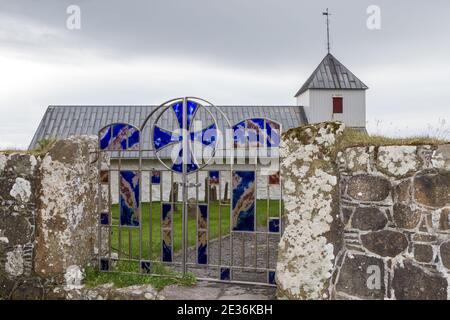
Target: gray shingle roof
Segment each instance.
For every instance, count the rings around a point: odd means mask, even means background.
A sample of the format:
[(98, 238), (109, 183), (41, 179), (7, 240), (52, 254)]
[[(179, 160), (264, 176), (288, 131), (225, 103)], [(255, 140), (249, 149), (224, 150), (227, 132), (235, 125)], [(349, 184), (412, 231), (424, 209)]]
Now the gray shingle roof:
[[(49, 106), (30, 144), (29, 149), (33, 149), (37, 146), (37, 142), (45, 138), (63, 139), (73, 135), (97, 135), (99, 130), (103, 127), (111, 123), (120, 122), (131, 124), (139, 128), (150, 113), (158, 107), (156, 106)], [(283, 131), (306, 124), (307, 120), (302, 106), (218, 106), (226, 115), (232, 125), (248, 118), (255, 118), (262, 117), (277, 121), (282, 124)], [(150, 145), (149, 135), (144, 135), (143, 147), (146, 148)], [(217, 118), (218, 122), (219, 128), (224, 128), (224, 119)], [(162, 127), (170, 127), (170, 123), (164, 124), (163, 122)]]
[(320, 64), (296, 94), (295, 97), (310, 89), (330, 89), (353, 90), (365, 90), (369, 88), (350, 71), (331, 54), (327, 54)]

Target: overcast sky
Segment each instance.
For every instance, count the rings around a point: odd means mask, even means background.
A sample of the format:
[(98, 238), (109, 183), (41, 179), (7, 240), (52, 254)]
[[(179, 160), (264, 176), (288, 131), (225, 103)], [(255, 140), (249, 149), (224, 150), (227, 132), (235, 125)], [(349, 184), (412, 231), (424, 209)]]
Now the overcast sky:
[[(69, 104), (159, 104), (171, 98), (186, 95), (203, 97), (217, 105), (237, 104), (244, 105), (295, 105), (293, 96), (326, 54), (326, 26), (321, 11), (329, 6), (331, 13), (332, 53), (370, 88), (367, 92), (367, 117), (369, 132), (396, 135), (409, 135), (442, 132), (450, 128), (450, 18), (450, 0), (421, 1), (415, 0), (333, 0), (311, 1), (289, 0), (136, 0), (129, 1), (109, 0), (0, 0), (0, 137), (0, 147), (27, 147), (48, 105)], [(81, 30), (69, 30), (66, 25), (68, 5), (77, 4), (81, 10)], [(366, 26), (368, 5), (378, 5), (381, 10), (381, 30), (369, 30)]]

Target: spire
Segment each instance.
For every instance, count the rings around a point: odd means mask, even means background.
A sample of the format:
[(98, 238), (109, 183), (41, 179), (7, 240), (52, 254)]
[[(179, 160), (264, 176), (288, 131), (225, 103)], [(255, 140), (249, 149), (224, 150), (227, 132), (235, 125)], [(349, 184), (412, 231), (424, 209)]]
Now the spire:
[(330, 38), (329, 21), (329, 16), (332, 14), (330, 13), (328, 7), (325, 12), (321, 13), (325, 16), (326, 16), (327, 28), (327, 49), (328, 55), (330, 52)]

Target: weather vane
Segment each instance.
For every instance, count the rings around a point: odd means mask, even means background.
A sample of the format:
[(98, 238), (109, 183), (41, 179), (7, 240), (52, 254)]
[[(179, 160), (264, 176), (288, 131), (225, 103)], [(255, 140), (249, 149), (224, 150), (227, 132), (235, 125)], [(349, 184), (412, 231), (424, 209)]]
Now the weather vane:
[(329, 54), (330, 52), (330, 40), (329, 23), (329, 17), (331, 14), (330, 12), (329, 14), (329, 9), (327, 8), (325, 12), (321, 13), (325, 16), (327, 16), (327, 21), (326, 19), (327, 23), (327, 50)]

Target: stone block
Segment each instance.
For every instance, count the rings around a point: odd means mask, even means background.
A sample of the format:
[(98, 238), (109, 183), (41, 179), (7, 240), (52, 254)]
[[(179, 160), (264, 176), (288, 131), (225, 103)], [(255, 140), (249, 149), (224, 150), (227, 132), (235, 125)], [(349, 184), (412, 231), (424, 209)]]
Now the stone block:
[(415, 200), (420, 204), (432, 207), (439, 208), (450, 205), (450, 171), (442, 171), (436, 174), (425, 174), (416, 176), (414, 180), (414, 192)]
[(391, 185), (389, 181), (383, 177), (363, 174), (361, 175), (357, 175), (350, 178), (348, 183), (347, 190), (349, 196), (356, 200), (365, 201), (382, 201), (386, 199), (389, 195), (391, 190)]
[(360, 207), (356, 208), (352, 218), (352, 227), (358, 229), (365, 231), (370, 231), (368, 230), (374, 231), (382, 229), (386, 226), (388, 220), (385, 214), (379, 209), (375, 207)]
[(394, 189), (394, 198), (396, 202), (409, 202), (412, 200), (411, 193), (411, 178), (407, 180), (403, 181), (397, 185)]
[(336, 291), (345, 293), (356, 298), (367, 299), (383, 299), (385, 295), (384, 272), (384, 264), (382, 259), (377, 258), (364, 255), (349, 255), (348, 253), (340, 270), (338, 279), (336, 285)]
[(379, 147), (378, 151), (377, 166), (380, 170), (387, 174), (392, 176), (399, 177), (409, 175), (413, 173), (419, 168), (420, 162), (417, 156), (417, 146), (385, 146), (383, 147)]
[(446, 268), (450, 270), (450, 241), (449, 241), (442, 243), (439, 250), (442, 263), (444, 266)]
[(433, 257), (433, 250), (432, 246), (428, 245), (420, 244), (414, 244), (414, 257), (418, 262), (429, 263), (432, 261)]
[(412, 208), (411, 205), (407, 205), (396, 203), (393, 207), (393, 218), (395, 223), (398, 228), (409, 229), (414, 229), (419, 223), (421, 219), (421, 212), (417, 210)]
[(394, 257), (398, 255), (404, 251), (408, 246), (408, 241), (406, 237), (403, 233), (389, 230), (383, 230), (361, 235), (362, 244), (370, 251), (379, 255), (383, 257)]
[(447, 280), (438, 274), (427, 272), (424, 269), (414, 265), (410, 262), (405, 262), (402, 266), (398, 266), (395, 268), (392, 283), (396, 299), (401, 300), (443, 300), (447, 299)]
[(450, 171), (450, 144), (447, 144), (443, 145), (439, 145), (432, 155), (432, 159), (431, 160), (434, 168)]

